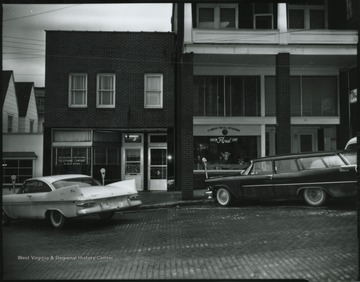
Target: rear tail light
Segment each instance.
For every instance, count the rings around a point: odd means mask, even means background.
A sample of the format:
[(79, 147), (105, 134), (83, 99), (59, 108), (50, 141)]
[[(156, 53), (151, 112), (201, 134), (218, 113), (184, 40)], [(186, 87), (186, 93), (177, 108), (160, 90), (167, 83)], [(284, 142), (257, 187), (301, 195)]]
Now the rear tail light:
[(93, 201), (89, 202), (80, 202), (76, 203), (76, 206), (84, 208), (86, 208), (90, 207), (95, 206), (95, 202)]
[(128, 198), (131, 202), (132, 201), (140, 200), (140, 195), (133, 195)]

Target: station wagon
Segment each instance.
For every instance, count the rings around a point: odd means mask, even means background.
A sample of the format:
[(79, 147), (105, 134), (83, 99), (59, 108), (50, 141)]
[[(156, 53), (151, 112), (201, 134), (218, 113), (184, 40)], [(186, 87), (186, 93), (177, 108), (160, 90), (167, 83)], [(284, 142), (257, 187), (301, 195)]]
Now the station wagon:
[(236, 175), (221, 177), (211, 178), (204, 180), (208, 189), (205, 195), (216, 200), (221, 206), (228, 206), (236, 200), (257, 199), (286, 199), (302, 197), (309, 206), (320, 206), (324, 204), (328, 198), (352, 197), (356, 196), (356, 152), (346, 151), (341, 152), (322, 152), (281, 156), (266, 157), (253, 160), (245, 171)]

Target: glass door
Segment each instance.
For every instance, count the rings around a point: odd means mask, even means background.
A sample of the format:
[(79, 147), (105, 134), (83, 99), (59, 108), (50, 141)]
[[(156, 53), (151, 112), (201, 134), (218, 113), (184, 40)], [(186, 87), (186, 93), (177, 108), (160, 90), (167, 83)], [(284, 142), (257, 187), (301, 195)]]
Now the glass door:
[(124, 141), (122, 151), (122, 179), (124, 180), (135, 179), (136, 187), (138, 191), (143, 190), (143, 149), (142, 134), (126, 134), (123, 139)]
[(166, 147), (160, 148), (161, 147), (158, 147), (154, 148), (149, 148), (149, 190), (167, 190), (167, 151)]

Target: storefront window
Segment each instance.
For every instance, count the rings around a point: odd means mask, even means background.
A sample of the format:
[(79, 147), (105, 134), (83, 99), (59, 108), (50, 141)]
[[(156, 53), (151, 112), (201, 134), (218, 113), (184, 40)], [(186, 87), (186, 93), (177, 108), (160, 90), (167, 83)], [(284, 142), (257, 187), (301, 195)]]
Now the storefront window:
[(33, 176), (33, 160), (22, 159), (18, 160), (10, 160), (4, 159), (2, 163), (3, 171), (3, 184), (6, 185), (12, 185), (11, 175), (15, 175), (16, 177), (16, 184), (20, 184), (24, 182), (26, 179), (34, 177)]
[(54, 147), (53, 150), (53, 174), (62, 174), (79, 173), (84, 174), (91, 175), (91, 159), (90, 148), (78, 147)]
[(195, 147), (194, 154), (194, 170), (200, 170), (204, 169), (202, 158), (207, 158), (207, 168), (210, 170), (236, 170), (243, 169), (247, 167), (251, 159), (258, 157), (258, 145), (260, 140), (260, 136), (194, 136), (194, 143)]

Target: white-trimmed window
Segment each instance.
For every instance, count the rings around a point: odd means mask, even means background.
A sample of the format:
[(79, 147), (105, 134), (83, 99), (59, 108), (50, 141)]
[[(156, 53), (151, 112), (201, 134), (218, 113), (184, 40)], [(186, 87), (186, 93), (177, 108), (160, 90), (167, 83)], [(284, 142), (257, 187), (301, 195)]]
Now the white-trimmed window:
[(115, 74), (107, 73), (97, 74), (97, 107), (100, 108), (114, 108), (115, 106)]
[(327, 28), (327, 9), (326, 4), (324, 0), (315, 0), (313, 1), (302, 5), (290, 4), (288, 6), (288, 23), (289, 29), (323, 29)]
[(73, 73), (69, 75), (69, 107), (87, 107), (87, 74), (81, 73)]
[(199, 4), (197, 7), (197, 27), (207, 29), (216, 29), (237, 28), (238, 24), (238, 4)]
[(163, 75), (161, 74), (145, 74), (145, 83), (144, 104), (145, 108), (162, 108), (163, 106)]

